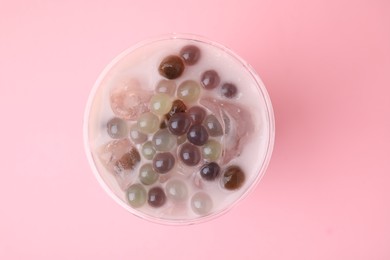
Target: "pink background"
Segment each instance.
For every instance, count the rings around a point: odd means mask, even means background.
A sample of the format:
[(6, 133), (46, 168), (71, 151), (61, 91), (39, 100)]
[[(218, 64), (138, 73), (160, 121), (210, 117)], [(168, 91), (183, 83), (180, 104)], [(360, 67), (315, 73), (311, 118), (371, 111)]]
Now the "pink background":
[[(371, 259), (390, 260), (390, 2), (386, 0), (236, 0), (92, 1), (50, 1), (46, 0), (12, 1), (0, 0), (0, 112), (2, 141), (0, 147), (2, 164), (0, 190), (0, 259), (291, 259)], [(169, 32), (185, 32), (199, 34), (228, 46), (249, 62), (260, 74), (267, 87), (274, 105), (277, 132), (274, 153), (267, 173), (255, 191), (226, 215), (205, 224), (182, 227), (161, 226), (134, 217), (111, 200), (99, 185), (90, 169), (83, 149), (82, 128), (83, 114), (89, 91), (104, 66), (121, 51), (140, 40)]]

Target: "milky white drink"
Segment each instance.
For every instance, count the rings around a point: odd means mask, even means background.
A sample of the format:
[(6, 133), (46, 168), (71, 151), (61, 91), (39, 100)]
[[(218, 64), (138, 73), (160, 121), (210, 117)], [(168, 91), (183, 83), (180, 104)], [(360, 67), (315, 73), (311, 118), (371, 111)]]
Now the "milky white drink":
[(210, 218), (224, 211), (245, 195), (261, 177), (269, 160), (273, 142), (273, 120), (272, 109), (265, 89), (247, 65), (223, 47), (190, 37), (173, 36), (142, 44), (120, 55), (102, 74), (95, 86), (86, 114), (86, 145), (92, 164), (105, 187), (113, 194), (115, 199), (133, 213), (148, 219), (162, 221), (166, 223), (190, 223)]

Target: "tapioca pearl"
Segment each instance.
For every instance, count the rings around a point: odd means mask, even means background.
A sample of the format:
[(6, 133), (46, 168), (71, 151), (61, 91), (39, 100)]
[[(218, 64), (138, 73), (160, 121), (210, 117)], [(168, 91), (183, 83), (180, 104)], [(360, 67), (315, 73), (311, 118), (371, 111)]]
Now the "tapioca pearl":
[(201, 76), (201, 80), (200, 81), (203, 88), (210, 90), (215, 88), (219, 85), (220, 81), (220, 78), (218, 74), (215, 70), (207, 70), (209, 71), (205, 71)]
[(150, 189), (148, 193), (148, 204), (152, 207), (156, 207), (154, 208), (160, 207), (164, 205), (166, 201), (166, 196), (162, 188), (160, 187), (154, 187)]
[(148, 160), (152, 160), (154, 155), (155, 155), (156, 151), (151, 141), (147, 141), (142, 145), (141, 150), (142, 155)]
[(169, 95), (162, 93), (157, 93), (159, 94), (155, 94), (151, 99), (150, 104), (151, 110), (154, 114), (162, 116), (170, 111), (172, 104), (171, 97), (170, 99)]
[(221, 90), (221, 95), (227, 98), (232, 98), (236, 97), (238, 91), (236, 86), (234, 84), (230, 83), (226, 83), (222, 85)]
[(175, 135), (182, 135), (186, 134), (191, 124), (191, 120), (190, 116), (186, 113), (174, 113), (176, 114), (172, 115), (168, 122), (168, 128), (171, 133)]
[(171, 153), (167, 152), (162, 152), (164, 153), (158, 153), (154, 156), (153, 161), (153, 169), (158, 173), (159, 173), (163, 174), (168, 172), (174, 167), (175, 163), (175, 159), (173, 155)]
[(164, 77), (168, 79), (175, 79), (181, 76), (185, 68), (184, 62), (183, 61), (179, 56), (171, 55), (163, 59), (160, 64), (158, 69), (160, 74)]
[(153, 135), (152, 140), (153, 147), (158, 151), (170, 151), (177, 143), (176, 136), (172, 135), (168, 130), (169, 129), (160, 129)]
[(139, 144), (143, 143), (147, 140), (148, 136), (144, 133), (142, 133), (139, 129), (137, 125), (134, 125), (130, 127), (129, 134), (130, 138), (135, 144)]
[(107, 122), (107, 132), (110, 137), (114, 139), (119, 139), (127, 136), (128, 130), (127, 123), (122, 119), (115, 117), (114, 117)]
[(128, 203), (131, 207), (136, 208), (140, 207), (144, 205), (147, 199), (147, 193), (143, 185), (139, 184), (133, 184), (127, 189), (126, 194), (126, 199)]
[(201, 158), (201, 154), (198, 147), (195, 146), (189, 143), (184, 143), (179, 149), (179, 157), (183, 163), (187, 165), (188, 166), (194, 166), (198, 164), (200, 162)]
[(170, 96), (173, 96), (176, 90), (176, 86), (177, 88), (175, 81), (170, 80), (166, 80), (164, 79), (160, 81), (159, 81), (155, 89), (156, 93), (161, 93), (166, 94)]
[(207, 141), (209, 137), (209, 135), (206, 129), (203, 125), (199, 124), (193, 124), (189, 129), (187, 133), (187, 138), (189, 142), (195, 145), (200, 146), (204, 145)]
[(227, 189), (228, 190), (235, 190), (241, 187), (245, 181), (245, 175), (241, 168), (237, 166), (229, 166), (228, 168), (223, 171), (222, 182), (223, 187)]
[(188, 190), (186, 185), (185, 182), (181, 181), (182, 180), (172, 179), (174, 180), (169, 180), (166, 184), (165, 189), (167, 197), (172, 200), (177, 202), (184, 201), (187, 199), (188, 195)]
[(188, 103), (192, 103), (197, 101), (200, 95), (200, 91), (201, 92), (199, 84), (195, 81), (191, 80), (187, 80), (180, 84), (177, 90), (177, 97)]
[(159, 174), (154, 171), (152, 164), (148, 163), (143, 165), (142, 165), (139, 170), (139, 179), (142, 184), (146, 185), (150, 185), (154, 183), (158, 180), (159, 176)]
[(187, 107), (182, 100), (177, 99), (172, 102), (172, 105), (170, 110), (165, 116), (168, 121), (174, 114), (179, 113), (186, 112), (187, 108)]
[(209, 139), (201, 148), (203, 158), (208, 161), (216, 161), (220, 158), (222, 150), (221, 144), (217, 141), (215, 140)]
[(211, 162), (203, 165), (200, 170), (200, 174), (203, 179), (209, 181), (215, 180), (219, 175), (220, 173), (220, 166), (215, 162)]
[(143, 114), (138, 118), (137, 123), (138, 129), (142, 132), (148, 134), (153, 133), (159, 129), (160, 121), (158, 117), (154, 114), (150, 112), (148, 112)]
[(205, 215), (209, 213), (212, 210), (213, 206), (213, 202), (211, 198), (207, 193), (203, 192), (198, 192), (192, 196), (191, 201), (191, 207), (194, 213), (198, 214), (199, 215)]
[(215, 115), (211, 114), (209, 115), (207, 115), (203, 123), (203, 124), (206, 128), (209, 134), (209, 135), (214, 137), (223, 135), (223, 129), (221, 124)]
[(130, 170), (134, 169), (136, 165), (140, 162), (141, 158), (139, 153), (137, 149), (134, 147), (132, 147), (127, 153), (123, 154), (121, 158), (116, 161), (114, 167), (115, 172), (118, 173), (122, 172), (124, 170)]
[(191, 119), (194, 124), (201, 124), (204, 119), (206, 115), (206, 110), (203, 108), (199, 106), (194, 106), (189, 109), (188, 108), (188, 113)]
[(186, 65), (193, 65), (197, 63), (201, 56), (201, 52), (199, 48), (197, 46), (193, 45), (186, 45), (188, 46), (184, 46), (180, 51), (180, 55), (184, 61)]

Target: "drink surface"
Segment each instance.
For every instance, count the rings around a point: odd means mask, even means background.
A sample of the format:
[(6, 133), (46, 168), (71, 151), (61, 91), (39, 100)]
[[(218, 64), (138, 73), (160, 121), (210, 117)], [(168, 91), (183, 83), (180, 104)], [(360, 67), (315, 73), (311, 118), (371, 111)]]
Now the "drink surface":
[(270, 151), (272, 139), (272, 130), (269, 104), (261, 82), (249, 71), (247, 66), (223, 48), (202, 41), (176, 38), (178, 39), (164, 39), (148, 43), (121, 55), (102, 75), (96, 86), (88, 117), (87, 140), (96, 170), (105, 184), (128, 210), (140, 216), (152, 219), (160, 219), (175, 222), (190, 222), (223, 212), (241, 198), (259, 179), (264, 171)]

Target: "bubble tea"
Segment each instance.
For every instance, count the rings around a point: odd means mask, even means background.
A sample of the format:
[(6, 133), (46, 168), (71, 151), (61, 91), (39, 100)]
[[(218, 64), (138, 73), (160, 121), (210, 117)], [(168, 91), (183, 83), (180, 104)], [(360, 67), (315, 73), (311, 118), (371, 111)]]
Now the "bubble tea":
[(100, 182), (114, 199), (135, 215), (160, 223), (181, 224), (196, 223), (220, 215), (245, 196), (255, 185), (264, 173), (270, 157), (274, 139), (274, 125), (272, 108), (265, 88), (252, 69), (236, 55), (224, 47), (199, 37), (191, 36), (172, 35), (141, 43), (118, 56), (101, 74), (90, 96), (85, 115), (85, 144), (90, 163)]

